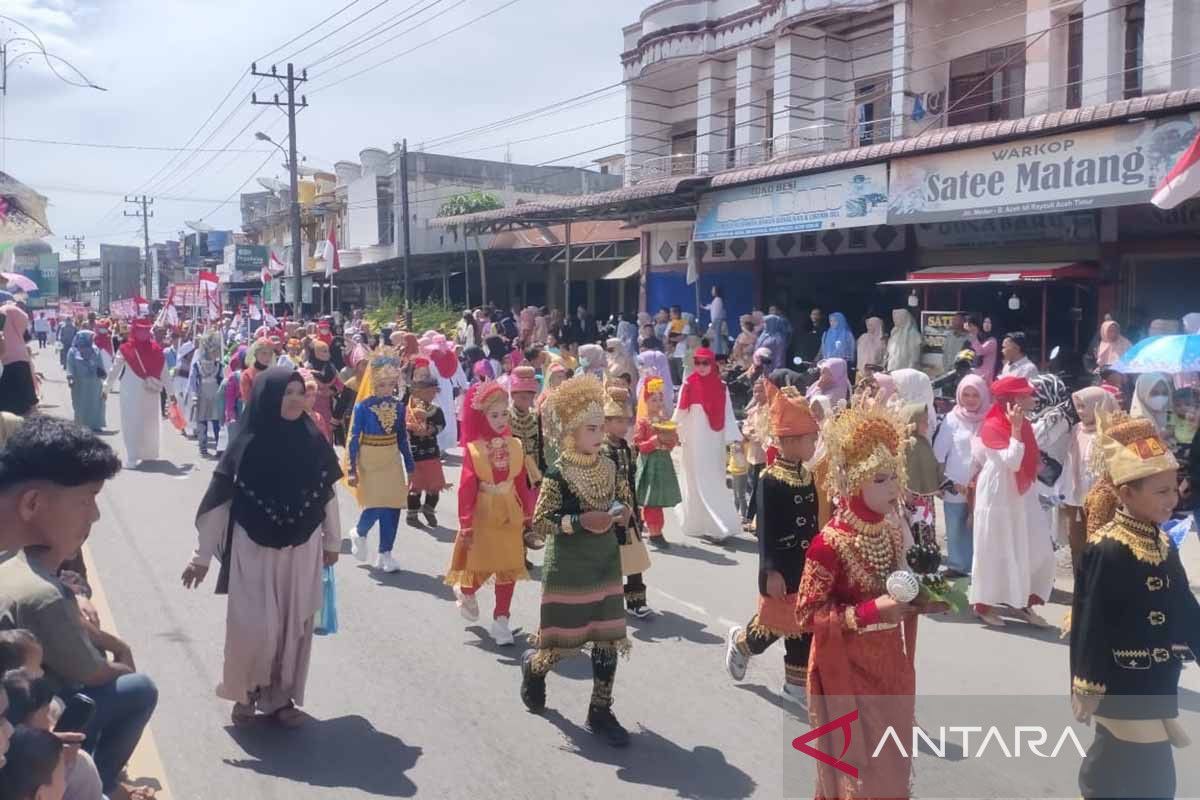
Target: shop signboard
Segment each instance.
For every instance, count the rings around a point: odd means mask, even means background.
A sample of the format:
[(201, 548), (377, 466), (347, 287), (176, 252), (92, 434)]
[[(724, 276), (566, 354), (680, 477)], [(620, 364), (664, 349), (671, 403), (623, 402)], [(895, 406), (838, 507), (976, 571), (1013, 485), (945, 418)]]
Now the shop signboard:
[(875, 164), (856, 169), (837, 170), (716, 191), (701, 197), (694, 236), (695, 241), (711, 241), (886, 224), (888, 197), (888, 176), (886, 164)]
[(1157, 186), (1200, 131), (1200, 113), (1144, 120), (1134, 123), (897, 160), (891, 162), (889, 222), (893, 224), (924, 223), (1112, 207), (1147, 202)]
[(267, 267), (269, 259), (269, 252), (267, 246), (255, 245), (235, 245), (234, 262), (234, 269), (238, 272), (247, 274), (256, 277), (261, 274), (262, 270)]
[(942, 354), (946, 334), (951, 330), (953, 317), (957, 314), (961, 314), (965, 317), (980, 316), (974, 312), (966, 311), (921, 311), (921, 330), (923, 341), (923, 353), (931, 353)]
[(918, 244), (921, 248), (934, 250), (951, 249), (968, 249), (972, 250), (1015, 246), (1078, 244), (1095, 244), (1098, 240), (1097, 211), (1080, 211), (1056, 214), (1045, 214), (921, 223), (913, 226)]

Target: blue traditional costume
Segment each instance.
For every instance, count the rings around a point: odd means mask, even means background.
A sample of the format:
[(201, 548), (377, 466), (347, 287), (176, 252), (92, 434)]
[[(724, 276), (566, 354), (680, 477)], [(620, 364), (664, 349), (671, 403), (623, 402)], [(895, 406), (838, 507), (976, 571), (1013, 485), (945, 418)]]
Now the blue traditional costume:
[(400, 570), (391, 555), (398, 528), (401, 510), (407, 507), (408, 477), (414, 469), (405, 420), (405, 407), (395, 395), (400, 376), (400, 360), (389, 351), (381, 351), (371, 357), (367, 371), (359, 388), (347, 443), (348, 459), (348, 483), (362, 510), (361, 516), (351, 536), (353, 554), (362, 562), (367, 559), (366, 534), (377, 521), (380, 526), (378, 568), (387, 572)]

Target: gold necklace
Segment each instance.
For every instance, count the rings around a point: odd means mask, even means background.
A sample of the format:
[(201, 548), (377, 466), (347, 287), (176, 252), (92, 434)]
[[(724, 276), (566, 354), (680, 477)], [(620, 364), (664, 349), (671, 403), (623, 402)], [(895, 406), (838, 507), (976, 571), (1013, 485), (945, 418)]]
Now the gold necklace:
[(597, 454), (585, 454), (570, 448), (560, 454), (559, 467), (563, 477), (571, 489), (581, 501), (586, 510), (607, 510), (614, 499), (616, 466), (612, 461)]
[(852, 538), (854, 548), (881, 584), (897, 566), (900, 541), (899, 533), (886, 517), (878, 522), (872, 523), (862, 519), (849, 508), (844, 508), (839, 515), (841, 522), (858, 534)]

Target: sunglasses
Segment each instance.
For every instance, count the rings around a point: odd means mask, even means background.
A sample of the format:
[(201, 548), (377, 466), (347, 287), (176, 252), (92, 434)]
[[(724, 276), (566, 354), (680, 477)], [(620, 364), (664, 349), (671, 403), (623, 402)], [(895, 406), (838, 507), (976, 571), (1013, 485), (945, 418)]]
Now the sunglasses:
[(711, 365), (712, 361), (705, 359), (696, 359), (694, 362), (696, 366), (703, 365)]

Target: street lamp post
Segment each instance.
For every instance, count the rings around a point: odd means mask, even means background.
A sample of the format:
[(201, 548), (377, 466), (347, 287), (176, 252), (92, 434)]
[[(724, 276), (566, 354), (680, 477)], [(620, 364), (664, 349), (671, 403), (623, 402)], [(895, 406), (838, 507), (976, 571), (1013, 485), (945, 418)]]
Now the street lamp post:
[[(302, 292), (303, 288), (301, 250), (300, 209), (298, 194), (298, 175), (294, 145), (291, 146), (290, 152), (285, 150), (266, 133), (260, 131), (255, 133), (255, 139), (273, 144), (285, 156), (285, 166), (289, 169), (291, 198), (290, 209), (290, 224), (292, 255), (293, 301), (294, 315), (297, 321), (303, 319)], [(289, 137), (290, 142), (294, 141), (294, 137)]]

